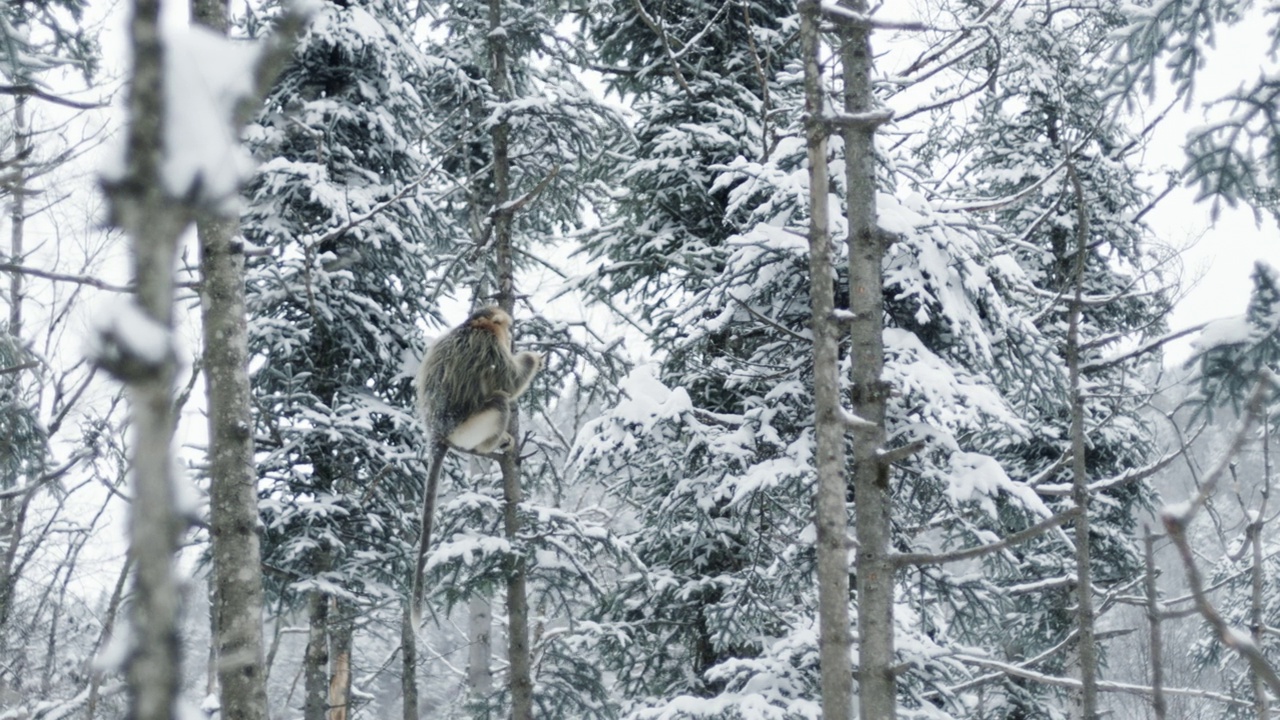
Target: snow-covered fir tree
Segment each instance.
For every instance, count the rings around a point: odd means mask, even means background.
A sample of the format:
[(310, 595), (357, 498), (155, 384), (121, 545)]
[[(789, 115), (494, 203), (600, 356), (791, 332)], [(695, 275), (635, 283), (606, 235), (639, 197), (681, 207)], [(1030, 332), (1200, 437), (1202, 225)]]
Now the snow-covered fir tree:
[[(999, 717), (1044, 700), (1045, 687), (981, 670), (986, 660), (1026, 661), (1072, 636), (1072, 545), (1060, 531), (988, 558), (983, 564), (929, 564), (929, 556), (991, 543), (1065, 510), (1070, 396), (1063, 354), (1076, 205), (1054, 133), (1073, 138), (1092, 220), (1081, 335), (1097, 396), (1088, 402), (1089, 480), (1102, 483), (1094, 533), (1099, 582), (1110, 588), (1135, 577), (1135, 554), (1127, 537), (1145, 485), (1106, 482), (1148, 461), (1151, 448), (1137, 415), (1146, 395), (1133, 370), (1149, 357), (1111, 365), (1103, 361), (1123, 343), (1157, 330), (1165, 307), (1139, 229), (1126, 222), (1145, 201), (1123, 153), (1130, 138), (1106, 124), (1096, 139), (1085, 132), (1101, 123), (1095, 73), (1063, 87), (1052, 68), (1098, 69), (1089, 41), (1106, 17), (1049, 47), (1073, 19), (1039, 6), (1017, 11), (1051, 13), (1038, 35), (1012, 14), (1002, 28), (1003, 63), (992, 67), (981, 45), (934, 58), (943, 67), (999, 68), (999, 83), (941, 88), (930, 63), (883, 67), (882, 97), (904, 120), (881, 141), (881, 227), (893, 234), (884, 267), (887, 312), (885, 380), (892, 386), (888, 429), (891, 446), (923, 439), (927, 448), (894, 472), (894, 549), (920, 557), (897, 576), (901, 714)], [(692, 3), (642, 16), (626, 3), (596, 34), (604, 59), (630, 69), (614, 82), (637, 96), (639, 151), (623, 172), (634, 184), (620, 204), (620, 232), (602, 234), (597, 246), (608, 281), (648, 309), (665, 362), (631, 377), (624, 402), (598, 424), (579, 459), (591, 472), (624, 477), (637, 504), (636, 567), (604, 609), (617, 640), (610, 650), (632, 710), (732, 714), (760, 704), (785, 717), (815, 713), (816, 654), (812, 581), (810, 378), (806, 364), (807, 308), (803, 152), (796, 97), (798, 65), (781, 49), (794, 20), (763, 11), (748, 24), (740, 12)], [(1070, 660), (1065, 644), (1026, 671), (1065, 675)], [(974, 210), (975, 196), (993, 201), (1016, 197), (997, 223)], [(1056, 102), (1080, 106), (1074, 117), (1046, 119)], [(978, 113), (952, 101), (963, 93), (979, 96)], [(768, 113), (760, 72), (769, 68)], [(1005, 612), (1021, 619), (1011, 634)], [(1046, 582), (1044, 592), (1022, 582)]]
[[(540, 717), (610, 717), (614, 711), (602, 672), (579, 622), (618, 550), (607, 528), (609, 512), (596, 504), (601, 489), (577, 485), (568, 474), (564, 463), (584, 410), (613, 395), (613, 382), (626, 364), (612, 340), (581, 323), (567, 323), (541, 305), (554, 299), (545, 282), (565, 284), (566, 240), (608, 197), (606, 156), (629, 141), (619, 116), (584, 87), (580, 75), (587, 61), (581, 46), (569, 41), (570, 8), (549, 3), (433, 3), (424, 51), (430, 58), (424, 84), (426, 153), (435, 160), (419, 200), (456, 230), (442, 234), (437, 257), (442, 273), (429, 302), (460, 301), (473, 307), (503, 301), (508, 278), (515, 295), (516, 347), (542, 353), (547, 365), (520, 402), (521, 501), (515, 538), (505, 528), (506, 498), (497, 463), (454, 456), (447, 458), (427, 568), (429, 599), (440, 616), (465, 608), (483, 625), (469, 630), (472, 644), (487, 633), (484, 619), (474, 616), (475, 602), (507, 610), (507, 631), (519, 619), (504, 601), (515, 561), (523, 564), (527, 601), (533, 713)], [(486, 687), (490, 660), (483, 655), (470, 657), (467, 679), (427, 686), (422, 712), (507, 716), (523, 700), (511, 691), (509, 674)], [(493, 625), (494, 654), (501, 658), (510, 639), (500, 620)], [(501, 256), (508, 239), (512, 249), (510, 267)]]
[[(1112, 606), (1111, 593), (1126, 589), (1140, 574), (1141, 554), (1134, 536), (1136, 518), (1151, 499), (1147, 470), (1158, 458), (1142, 411), (1153, 390), (1144, 383), (1159, 354), (1126, 352), (1160, 335), (1168, 306), (1160, 266), (1165, 260), (1137, 218), (1150, 200), (1133, 165), (1143, 139), (1116, 122), (1103, 91), (1108, 67), (1099, 41), (1122, 24), (1122, 16), (1101, 9), (1083, 13), (1033, 3), (1003, 16), (999, 50), (982, 43), (957, 67), (990, 80), (975, 89), (977, 113), (967, 116), (964, 104), (947, 105), (928, 120), (936, 127), (910, 171), (917, 178), (942, 178), (917, 184), (922, 191), (953, 198), (966, 207), (954, 219), (986, 238), (981, 271), (1017, 313), (1012, 333), (991, 335), (986, 347), (963, 349), (959, 359), (982, 372), (1021, 420), (1023, 431), (1015, 435), (981, 432), (967, 441), (996, 460), (1025, 497), (998, 498), (989, 515), (973, 524), (961, 545), (978, 545), (1021, 529), (1048, 512), (1070, 509), (1072, 389), (1068, 370), (1072, 303), (1079, 302), (1077, 361), (1082, 369), (1086, 480), (1089, 488), (1089, 543), (1096, 615)], [(928, 608), (931, 584), (947, 609), (933, 622), (955, 628), (958, 641), (986, 646), (991, 656), (1027, 672), (1055, 675), (1078, 673), (1072, 639), (1077, 637), (1075, 533), (1052, 532), (984, 559), (984, 581), (975, 583), (963, 567), (922, 570), (921, 604)], [(1050, 688), (1015, 673), (979, 686), (984, 716), (999, 717), (1045, 709)], [(947, 325), (915, 330), (932, 347), (951, 343), (935, 333)], [(1083, 242), (1086, 246), (1079, 288), (1073, 278)], [(942, 92), (959, 98), (968, 88), (960, 81)], [(929, 63), (912, 62), (912, 71), (928, 73)], [(976, 590), (986, 598), (981, 604), (965, 596)], [(955, 21), (967, 22), (966, 10), (958, 9)]]
[[(297, 610), (306, 605), (310, 626), (304, 704), (307, 718), (322, 717), (330, 701), (327, 661), (350, 650), (330, 640), (358, 636), (384, 622), (397, 627), (397, 612), (379, 614), (373, 610), (401, 598), (412, 572), (409, 560), (421, 484), (420, 431), (412, 415), (411, 378), (421, 346), (419, 324), (429, 313), (438, 234), (413, 198), (427, 163), (421, 151), (425, 61), (400, 23), (410, 10), (398, 0), (360, 2), (322, 4), (257, 119), (247, 132), (260, 166), (247, 191), (242, 233), (253, 253), (246, 277), (263, 533), (269, 604)], [(356, 659), (349, 672), (360, 675), (363, 661)]]

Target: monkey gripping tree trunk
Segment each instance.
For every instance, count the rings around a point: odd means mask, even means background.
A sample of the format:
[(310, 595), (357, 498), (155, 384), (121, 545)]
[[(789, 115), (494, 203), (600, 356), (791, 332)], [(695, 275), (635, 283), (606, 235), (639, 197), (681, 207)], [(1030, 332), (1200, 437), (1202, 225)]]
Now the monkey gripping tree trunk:
[[(512, 412), (509, 432), (516, 441), (502, 456), (500, 464), (504, 487), (504, 533), (512, 546), (507, 575), (509, 689), (512, 694), (512, 720), (533, 720), (533, 687), (528, 625), (527, 569), (518, 544), (520, 525), (518, 511), (522, 496), (517, 413)], [(500, 120), (494, 124), (491, 133), (493, 149), (494, 209), (493, 215), (499, 306), (511, 316), (515, 316), (514, 266), (512, 240), (513, 209), (509, 207), (511, 196), (509, 137), (511, 125), (505, 116), (506, 107), (499, 110)], [(508, 75), (506, 37), (503, 31), (502, 0), (489, 0), (489, 22), (490, 82), (499, 104), (509, 103), (511, 97), (510, 79)]]

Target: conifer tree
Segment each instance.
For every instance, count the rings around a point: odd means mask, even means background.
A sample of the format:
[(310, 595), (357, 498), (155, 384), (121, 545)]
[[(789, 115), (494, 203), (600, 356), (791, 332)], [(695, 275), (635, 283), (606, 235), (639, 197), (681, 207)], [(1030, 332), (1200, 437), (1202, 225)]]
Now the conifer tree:
[[(625, 233), (601, 234), (602, 275), (640, 303), (661, 292), (653, 335), (664, 352), (660, 369), (636, 374), (622, 389), (630, 397), (599, 421), (579, 458), (588, 472), (626, 479), (641, 529), (631, 539), (641, 564), (603, 611), (619, 641), (608, 647), (633, 709), (729, 708), (762, 701), (783, 714), (815, 713), (817, 670), (813, 663), (812, 527), (808, 525), (812, 449), (810, 373), (793, 348), (808, 339), (804, 177), (796, 65), (760, 49), (760, 57), (776, 58), (777, 83), (769, 86), (770, 122), (781, 140), (766, 151), (724, 149), (727, 159), (682, 163), (687, 148), (762, 134), (729, 134), (715, 115), (750, 93), (748, 44), (716, 45), (732, 14), (683, 15), (703, 6), (641, 5), (633, 18), (603, 27), (597, 39), (637, 55), (615, 63), (637, 70), (616, 81), (638, 92), (640, 151), (622, 176), (634, 183), (622, 203)], [(1007, 700), (990, 686), (1007, 676), (980, 670), (987, 659), (960, 649), (977, 644), (999, 649), (1011, 636), (1002, 612), (1023, 604), (1034, 624), (1011, 637), (1035, 636), (1037, 649), (1054, 649), (1040, 634), (1073, 635), (1072, 598), (1031, 600), (1016, 576), (1070, 584), (1075, 559), (1054, 528), (1071, 519), (1063, 461), (1072, 403), (1062, 357), (1078, 204), (1070, 187), (1056, 184), (1039, 199), (1036, 179), (1063, 165), (1058, 143), (1044, 143), (1045, 124), (1030, 121), (1024, 135), (996, 122), (1044, 85), (1025, 37), (1013, 33), (1017, 62), (992, 66), (980, 40), (882, 70), (896, 80), (877, 86), (881, 100), (900, 115), (875, 167), (880, 231), (887, 233), (883, 264), (886, 455), (895, 460), (889, 479), (898, 650), (893, 658), (900, 714), (934, 707), (961, 717)], [(1146, 392), (1132, 378), (1145, 357), (1109, 360), (1118, 339), (1158, 330), (1163, 301), (1139, 232), (1121, 221), (1145, 202), (1120, 154), (1078, 157), (1092, 220), (1080, 338), (1088, 378), (1116, 394), (1087, 400), (1085, 422), (1106, 447), (1087, 464), (1088, 480), (1107, 499), (1092, 532), (1107, 583), (1122, 583), (1136, 568), (1126, 534), (1143, 499), (1141, 476), (1150, 448), (1147, 429), (1136, 418)], [(970, 134), (965, 107), (949, 101), (991, 89), (986, 124)], [(1008, 213), (998, 225), (975, 216), (974, 188)], [(965, 77), (995, 67), (1017, 81), (968, 87)], [(1045, 691), (1015, 678), (1008, 691), (1030, 706)], [(955, 569), (972, 558), (986, 558), (997, 581)], [(1096, 69), (1096, 57), (1063, 51), (1053, 62)], [(1030, 178), (1012, 175), (1034, 146), (1043, 154)], [(769, 23), (757, 21), (756, 48), (768, 47)], [(957, 157), (962, 192), (943, 181)], [(848, 308), (844, 273), (837, 277), (837, 308)], [(1113, 244), (1126, 260), (1120, 270), (1103, 259)], [(703, 87), (717, 88), (720, 100), (696, 103)], [(922, 88), (941, 100), (913, 108)], [(1047, 532), (1029, 551), (1010, 546)], [(672, 116), (684, 97), (692, 100), (688, 116)], [(1129, 148), (1108, 135), (1095, 148)], [(863, 598), (851, 598), (860, 628)], [(1062, 33), (1056, 14), (1044, 33)], [(848, 149), (832, 147), (838, 162)], [(1048, 662), (1066, 664), (1059, 651)]]
[(267, 593), (295, 608), (306, 602), (311, 632), (305, 659), (305, 717), (314, 720), (352, 695), (340, 682), (330, 698), (330, 675), (350, 666), (353, 658), (329, 651), (331, 637), (343, 637), (371, 617), (364, 610), (401, 597), (412, 571), (407, 559), (423, 469), (419, 461), (420, 431), (412, 415), (411, 378), (421, 346), (416, 323), (429, 314), (435, 238), (426, 213), (413, 201), (426, 166), (420, 148), (424, 105), (419, 89), (425, 63), (400, 20), (409, 15), (405, 4), (393, 0), (324, 4), (317, 13), (249, 133), (260, 167), (248, 189), (242, 228), (252, 256), (247, 272), (249, 335), (264, 526), (263, 559), (269, 569)]
[[(458, 227), (443, 249), (440, 298), (451, 296), (472, 305), (511, 303), (516, 322), (518, 349), (544, 352), (547, 365), (521, 402), (519, 463), (512, 468), (504, 457), (501, 483), (486, 461), (446, 462), (427, 576), (436, 609), (444, 611), (477, 598), (506, 598), (508, 671), (489, 694), (472, 687), (472, 713), (497, 716), (598, 717), (609, 717), (615, 708), (606, 694), (604, 676), (577, 621), (616, 550), (599, 509), (571, 510), (590, 489), (571, 484), (563, 460), (581, 421), (577, 407), (611, 391), (611, 383), (625, 363), (593, 329), (566, 324), (541, 305), (552, 298), (525, 279), (526, 274), (567, 276), (554, 258), (565, 254), (559, 243), (606, 199), (607, 154), (628, 140), (616, 113), (597, 101), (581, 82), (578, 71), (588, 61), (582, 48), (565, 43), (559, 28), (572, 17), (564, 6), (494, 2), (485, 7), (470, 3), (441, 3), (432, 8), (440, 32), (432, 36), (425, 52), (434, 58), (426, 95), (435, 131), (428, 140), (441, 162), (427, 182), (435, 207)], [(535, 661), (529, 668), (531, 687), (522, 687), (516, 659), (524, 642)], [(527, 627), (521, 628), (518, 596), (527, 599)], [(468, 463), (479, 471), (460, 471)]]

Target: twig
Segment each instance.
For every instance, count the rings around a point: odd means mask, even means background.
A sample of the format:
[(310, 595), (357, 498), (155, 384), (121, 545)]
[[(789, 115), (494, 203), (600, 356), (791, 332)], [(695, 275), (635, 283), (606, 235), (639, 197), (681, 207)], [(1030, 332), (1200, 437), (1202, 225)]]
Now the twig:
[(939, 554), (921, 553), (905, 553), (892, 555), (891, 559), (896, 567), (940, 564), (971, 559), (990, 554), (1029, 540), (1061, 525), (1072, 519), (1081, 512), (1081, 508), (1074, 507), (1063, 512), (1045, 519), (1030, 527), (1006, 537), (996, 543)]
[(105, 107), (105, 103), (98, 102), (92, 103), (85, 103), (72, 100), (46, 92), (30, 84), (22, 85), (0, 85), (0, 94), (4, 95), (33, 97), (57, 104), (76, 109), (87, 110)]
[(8, 272), (31, 276), (53, 281), (74, 283), (84, 285), (111, 292), (130, 293), (134, 291), (132, 287), (111, 284), (90, 276), (65, 274), (53, 272), (31, 267), (10, 263), (0, 263), (0, 272)]
[(684, 77), (680, 69), (678, 60), (671, 48), (667, 34), (654, 18), (650, 16), (643, 6), (641, 0), (632, 0), (634, 6), (643, 22), (659, 37), (676, 79), (690, 101), (694, 101), (694, 94)]

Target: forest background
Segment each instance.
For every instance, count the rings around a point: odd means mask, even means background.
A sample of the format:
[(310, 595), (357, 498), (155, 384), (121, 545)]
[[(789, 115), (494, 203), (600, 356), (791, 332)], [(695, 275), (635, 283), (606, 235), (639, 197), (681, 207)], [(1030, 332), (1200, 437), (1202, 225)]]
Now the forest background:
[[(0, 194), (5, 202), (5, 318), (0, 335), (0, 719), (228, 717), (802, 718), (1269, 717), (1280, 690), (1280, 560), (1269, 498), (1280, 340), (1280, 275), (1264, 265), (1203, 301), (1223, 321), (1180, 321), (1173, 309), (1190, 288), (1184, 248), (1203, 224), (1187, 212), (1237, 213), (1274, 241), (1280, 154), (1277, 5), (1243, 0), (917, 2), (880, 6), (771, 0), (492, 0), (484, 4), (397, 0), (101, 5), (78, 0), (11, 0), (0, 11)], [(427, 450), (410, 382), (424, 349), (471, 307), (494, 302), (516, 316), (516, 347), (544, 353), (548, 365), (521, 404), (517, 450), (491, 460), (451, 455), (437, 498), (423, 491)], [(411, 601), (417, 563), (428, 579), (422, 607)], [(1234, 54), (1204, 69), (1224, 42)]]

